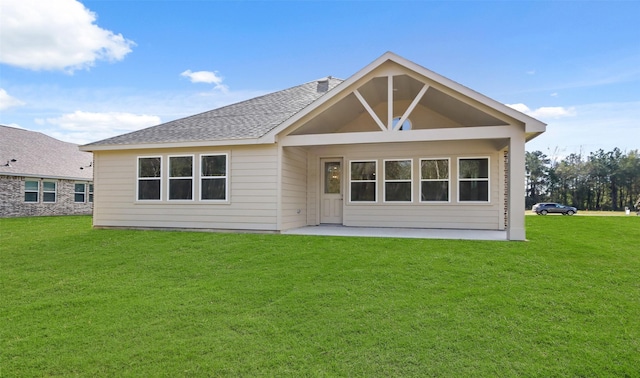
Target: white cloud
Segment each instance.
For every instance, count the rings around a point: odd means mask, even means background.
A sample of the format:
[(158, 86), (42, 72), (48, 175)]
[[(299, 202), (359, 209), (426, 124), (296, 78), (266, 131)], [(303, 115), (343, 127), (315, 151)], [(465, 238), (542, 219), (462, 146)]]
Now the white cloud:
[(508, 106), (522, 113), (528, 114), (530, 111), (529, 107), (524, 104), (520, 103), (516, 104), (505, 104)]
[(569, 107), (571, 108), (559, 107), (541, 107), (532, 111), (530, 115), (536, 118), (552, 118), (571, 117), (575, 116), (576, 112), (575, 108)]
[(547, 119), (555, 119), (565, 117), (571, 117), (576, 116), (576, 109), (573, 107), (565, 108), (567, 107), (542, 107), (532, 110), (524, 104), (519, 103), (517, 104), (505, 104), (508, 106), (516, 110), (535, 118), (538, 118), (542, 120)]
[(56, 129), (47, 131), (49, 135), (68, 142), (82, 144), (107, 138), (124, 133), (134, 131), (161, 123), (160, 117), (151, 115), (141, 115), (129, 113), (114, 112), (100, 113), (92, 112), (77, 111), (55, 118), (47, 118), (46, 123), (57, 127)]
[(9, 95), (4, 89), (0, 88), (0, 110), (5, 110), (12, 107), (15, 107), (24, 105), (25, 103)]
[(227, 91), (228, 87), (221, 82), (225, 79), (217, 74), (217, 72), (207, 71), (201, 71), (193, 72), (190, 70), (186, 70), (180, 74), (181, 76), (188, 77), (192, 83), (200, 83), (215, 84), (215, 88), (223, 91)]
[(640, 101), (633, 102), (603, 103), (575, 105), (575, 117), (566, 117), (548, 121), (547, 131), (527, 144), (527, 151), (539, 150), (551, 155), (556, 155), (554, 151), (559, 150), (565, 156), (572, 153), (596, 151), (601, 148), (608, 152), (617, 147), (624, 151), (639, 149), (636, 136), (640, 135)]
[(85, 69), (94, 65), (96, 60), (118, 61), (123, 59), (131, 50), (135, 43), (119, 34), (101, 28), (95, 24), (96, 15), (79, 2), (74, 0), (2, 0), (0, 16), (0, 62), (15, 66), (33, 70), (64, 70), (70, 73), (78, 69)]
[(196, 83), (209, 83), (222, 84), (223, 78), (217, 75), (216, 72), (206, 71), (202, 71), (192, 72), (191, 70), (187, 70), (183, 72), (180, 75), (190, 78), (191, 82)]
[[(19, 87), (8, 92), (21, 93), (20, 99), (28, 105), (10, 112), (0, 111), (0, 124), (18, 123), (27, 129), (41, 132), (61, 140), (81, 144), (92, 142), (149, 126), (189, 116), (266, 94), (264, 90), (221, 91), (210, 88), (204, 91), (185, 90), (181, 91), (169, 90), (156, 91), (139, 89), (105, 88), (81, 90), (43, 84), (37, 86)], [(154, 118), (147, 123), (142, 123), (141, 127), (123, 127), (121, 121), (103, 122), (99, 116), (89, 117), (93, 114), (110, 115), (118, 114), (141, 115), (150, 115)], [(71, 130), (73, 125), (88, 125), (93, 127), (83, 130)], [(60, 127), (63, 122), (68, 129)], [(89, 122), (80, 121), (89, 118)]]

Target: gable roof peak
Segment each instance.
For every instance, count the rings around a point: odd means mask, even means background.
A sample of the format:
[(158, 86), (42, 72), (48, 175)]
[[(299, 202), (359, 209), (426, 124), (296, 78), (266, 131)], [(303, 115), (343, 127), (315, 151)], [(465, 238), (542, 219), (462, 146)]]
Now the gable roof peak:
[(445, 86), (464, 95), (499, 111), (528, 125), (530, 125), (535, 129), (544, 129), (546, 124), (537, 119), (525, 114), (474, 90), (466, 86), (424, 67), (393, 52), (387, 51), (377, 59), (351, 77), (362, 76), (368, 72), (372, 71), (377, 67), (388, 61), (394, 62), (427, 78)]
[[(503, 104), (450, 79), (390, 51), (387, 51), (379, 57), (342, 82), (337, 88), (327, 95), (318, 99), (284, 122), (270, 131), (261, 138), (265, 141), (274, 141), (276, 135), (286, 129), (294, 123), (329, 102), (343, 91), (353, 91), (360, 81), (376, 71), (386, 63), (390, 61), (400, 66), (402, 70), (412, 71), (418, 77), (422, 77), (425, 83), (431, 83), (430, 86), (437, 85), (438, 88), (444, 89), (449, 93), (454, 93), (465, 102), (473, 102), (494, 110), (525, 125), (525, 132), (530, 133), (542, 133), (547, 125), (540, 121)], [(385, 75), (389, 75), (388, 71)]]

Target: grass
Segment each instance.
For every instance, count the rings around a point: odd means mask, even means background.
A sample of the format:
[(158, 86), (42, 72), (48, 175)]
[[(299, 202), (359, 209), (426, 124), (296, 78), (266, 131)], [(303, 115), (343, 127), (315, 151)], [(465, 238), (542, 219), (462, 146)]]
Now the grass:
[(496, 242), (139, 231), (91, 229), (90, 217), (0, 219), (0, 376), (375, 376), (640, 376), (640, 217), (546, 217), (526, 217), (529, 242)]
[[(610, 211), (588, 210), (578, 210), (577, 216), (627, 216), (626, 211)], [(525, 213), (527, 215), (537, 215), (536, 213), (528, 209)], [(637, 216), (635, 209), (631, 209), (629, 216)], [(547, 214), (550, 215), (557, 216), (562, 214)]]

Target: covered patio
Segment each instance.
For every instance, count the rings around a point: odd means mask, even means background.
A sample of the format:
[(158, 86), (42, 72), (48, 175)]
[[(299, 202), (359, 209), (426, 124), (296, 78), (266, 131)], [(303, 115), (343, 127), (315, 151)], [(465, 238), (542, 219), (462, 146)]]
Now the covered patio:
[(354, 227), (338, 225), (321, 225), (319, 226), (308, 226), (291, 229), (281, 232), (281, 234), (290, 235), (336, 236), (357, 237), (376, 237), (399, 238), (443, 239), (470, 240), (504, 241), (508, 240), (507, 231), (487, 230), (449, 229), (398, 228), (366, 227)]

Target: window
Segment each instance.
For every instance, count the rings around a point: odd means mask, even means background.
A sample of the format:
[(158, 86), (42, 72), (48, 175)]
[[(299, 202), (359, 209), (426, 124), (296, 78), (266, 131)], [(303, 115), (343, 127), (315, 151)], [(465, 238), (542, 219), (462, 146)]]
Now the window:
[(376, 191), (376, 179), (377, 161), (350, 161), (350, 202), (376, 202), (377, 198)]
[(228, 187), (227, 182), (227, 174), (228, 170), (226, 153), (219, 155), (201, 155), (201, 173), (200, 177), (201, 183), (200, 194), (201, 200), (214, 200), (223, 201), (227, 200), (227, 191)]
[(83, 183), (76, 183), (74, 186), (74, 202), (79, 203), (83, 203), (85, 202), (86, 194), (86, 185)]
[(25, 202), (38, 202), (39, 190), (39, 181), (25, 181)]
[[(399, 129), (399, 130), (404, 131), (411, 130), (412, 126), (412, 125), (411, 121), (407, 118), (402, 124)], [(402, 117), (394, 117), (392, 121), (392, 126), (394, 130), (396, 126), (397, 125), (401, 118)]]
[(169, 200), (193, 200), (193, 156), (174, 156), (169, 158)]
[(324, 167), (324, 194), (341, 194), (341, 162), (334, 161), (336, 162), (325, 162)]
[(384, 160), (384, 198), (385, 202), (412, 202), (412, 160)]
[(94, 198), (94, 184), (88, 184), (89, 188), (89, 202), (93, 202)]
[(142, 157), (138, 159), (138, 177), (137, 200), (161, 200), (161, 157)]
[(458, 197), (460, 202), (489, 202), (489, 158), (460, 158), (458, 162), (458, 173), (459, 183)]
[(449, 202), (449, 159), (420, 159), (421, 177), (421, 202)]
[(43, 202), (47, 202), (51, 203), (56, 202), (56, 182), (47, 181), (43, 181)]

